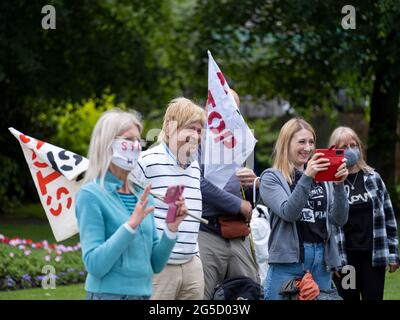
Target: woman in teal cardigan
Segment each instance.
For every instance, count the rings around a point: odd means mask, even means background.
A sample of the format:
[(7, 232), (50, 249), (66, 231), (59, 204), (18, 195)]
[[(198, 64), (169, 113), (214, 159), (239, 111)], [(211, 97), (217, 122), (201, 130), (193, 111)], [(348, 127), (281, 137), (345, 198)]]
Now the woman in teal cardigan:
[(85, 175), (85, 182), (78, 192), (76, 198), (76, 212), (80, 234), (83, 260), (88, 273), (85, 286), (88, 300), (100, 300), (149, 299), (152, 293), (152, 279), (153, 273), (159, 273), (165, 266), (176, 240), (176, 234), (179, 225), (188, 212), (182, 197), (176, 203), (178, 207), (176, 221), (168, 224), (160, 240), (157, 235), (153, 213), (153, 200), (149, 193), (152, 186), (147, 185), (143, 192), (137, 189), (131, 189), (127, 177), (135, 164), (141, 149), (139, 141), (142, 127), (140, 123), (134, 115), (114, 109), (104, 113), (97, 123), (93, 131), (88, 152), (89, 162), (89, 168)]

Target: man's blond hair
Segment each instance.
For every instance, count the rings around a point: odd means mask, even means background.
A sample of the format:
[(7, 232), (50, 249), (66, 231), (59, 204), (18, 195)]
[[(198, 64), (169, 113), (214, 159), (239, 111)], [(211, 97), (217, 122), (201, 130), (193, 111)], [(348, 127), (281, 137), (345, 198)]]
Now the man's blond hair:
[(160, 133), (158, 137), (158, 141), (168, 143), (169, 141), (169, 137), (177, 130), (197, 121), (199, 122), (203, 128), (206, 120), (205, 115), (205, 111), (199, 106), (188, 99), (183, 97), (179, 97), (174, 99), (169, 102), (164, 118), (163, 125)]

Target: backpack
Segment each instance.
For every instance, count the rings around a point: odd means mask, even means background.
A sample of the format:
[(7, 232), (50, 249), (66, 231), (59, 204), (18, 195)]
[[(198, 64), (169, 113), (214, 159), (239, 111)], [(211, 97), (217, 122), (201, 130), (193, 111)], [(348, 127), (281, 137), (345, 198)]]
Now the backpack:
[(236, 277), (225, 280), (215, 288), (214, 294), (212, 300), (263, 300), (263, 290), (262, 286), (249, 277), (241, 276)]

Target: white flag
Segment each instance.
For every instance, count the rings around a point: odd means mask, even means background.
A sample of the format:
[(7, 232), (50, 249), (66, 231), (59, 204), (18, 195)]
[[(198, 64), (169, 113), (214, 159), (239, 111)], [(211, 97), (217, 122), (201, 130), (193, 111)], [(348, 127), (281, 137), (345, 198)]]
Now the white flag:
[(208, 94), (207, 107), (208, 111), (204, 150), (204, 176), (211, 182), (222, 189), (226, 184), (235, 172), (237, 168), (241, 167), (253, 151), (257, 141), (245, 122), (237, 106), (228, 84), (210, 52), (208, 51), (209, 62), (208, 67)]
[(25, 135), (13, 128), (9, 128), (10, 132), (16, 137), (22, 148), (26, 160), (36, 187), (42, 204), (47, 216), (56, 241), (62, 241), (78, 233), (77, 221), (75, 214), (75, 195), (82, 182), (80, 174), (86, 171), (89, 163), (88, 159), (74, 153), (50, 144)]

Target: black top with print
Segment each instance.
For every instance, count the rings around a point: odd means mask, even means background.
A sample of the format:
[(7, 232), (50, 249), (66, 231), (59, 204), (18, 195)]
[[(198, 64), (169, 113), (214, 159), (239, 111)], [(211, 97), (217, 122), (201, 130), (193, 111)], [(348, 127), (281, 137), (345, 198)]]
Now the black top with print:
[[(302, 242), (317, 243), (323, 242), (327, 239), (328, 235), (326, 224), (327, 206), (327, 195), (323, 183), (318, 183), (312, 182), (312, 186), (309, 193), (309, 197), (306, 206), (302, 210), (301, 218), (297, 225), (298, 226), (299, 236)], [(292, 191), (294, 190), (294, 186), (302, 175), (296, 170), (295, 175), (295, 183), (291, 187)]]
[(346, 249), (351, 250), (372, 250), (373, 234), (373, 205), (364, 184), (364, 173), (361, 169), (358, 173), (350, 174), (345, 182), (345, 189), (348, 199), (350, 208), (349, 209), (349, 217), (347, 222), (344, 227)]

